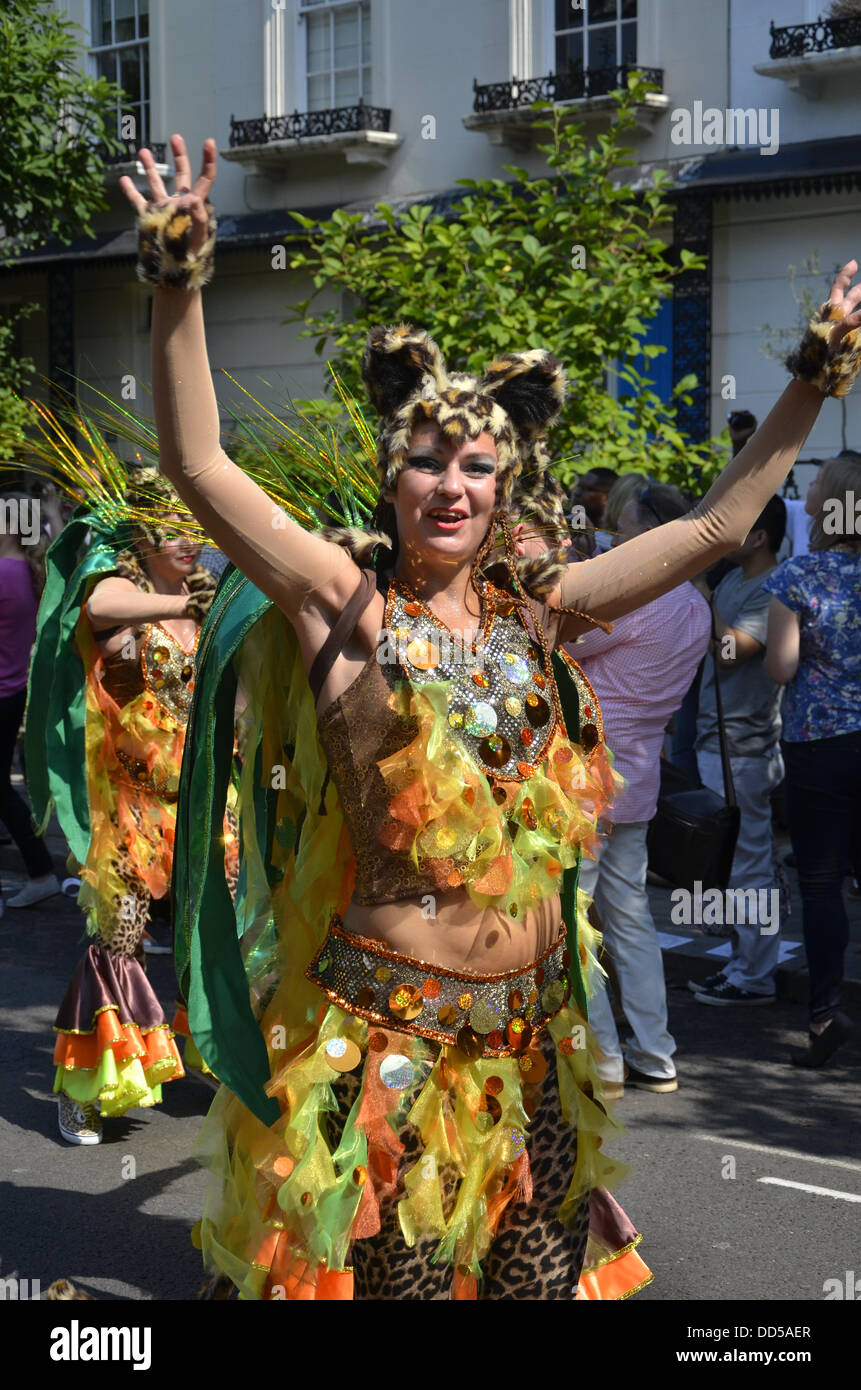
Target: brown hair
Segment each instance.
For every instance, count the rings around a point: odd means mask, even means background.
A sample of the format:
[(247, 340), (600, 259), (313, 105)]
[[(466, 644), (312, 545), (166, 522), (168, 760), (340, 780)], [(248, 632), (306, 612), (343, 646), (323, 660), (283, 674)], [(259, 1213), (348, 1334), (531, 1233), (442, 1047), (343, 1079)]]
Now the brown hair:
[(830, 514), (826, 504), (836, 502), (845, 507), (848, 493), (853, 492), (861, 502), (861, 454), (847, 450), (837, 457), (828, 460), (822, 465), (819, 475), (822, 502), (811, 526), (810, 539), (810, 551), (820, 551), (840, 545), (861, 551), (861, 533), (847, 526), (844, 516), (844, 527), (837, 531), (826, 530), (825, 524)]

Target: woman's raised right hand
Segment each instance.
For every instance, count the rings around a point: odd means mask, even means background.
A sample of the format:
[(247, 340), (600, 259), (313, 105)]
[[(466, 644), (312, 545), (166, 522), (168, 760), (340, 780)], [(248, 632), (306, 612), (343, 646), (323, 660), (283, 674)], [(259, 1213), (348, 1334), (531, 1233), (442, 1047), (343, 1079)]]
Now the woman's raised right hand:
[[(137, 155), (144, 167), (154, 205), (158, 207), (172, 206), (188, 209), (192, 223), (189, 245), (191, 251), (198, 252), (206, 240), (208, 233), (208, 218), (205, 205), (216, 176), (217, 148), (215, 140), (210, 138), (204, 142), (200, 174), (192, 187), (190, 162), (183, 137), (176, 133), (169, 138), (175, 164), (176, 194), (169, 195), (156, 168), (154, 157), (149, 149), (141, 149)], [(151, 205), (137, 188), (130, 177), (124, 176), (118, 185), (138, 214)]]

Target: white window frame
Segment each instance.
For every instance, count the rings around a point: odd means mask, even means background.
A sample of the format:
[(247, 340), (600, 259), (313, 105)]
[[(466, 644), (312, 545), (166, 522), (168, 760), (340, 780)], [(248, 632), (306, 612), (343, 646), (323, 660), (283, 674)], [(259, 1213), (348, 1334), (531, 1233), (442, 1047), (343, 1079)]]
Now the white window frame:
[[(306, 0), (298, 0), (297, 12), (296, 71), (297, 110), (304, 113), (310, 110), (308, 98), (307, 39), (306, 18), (315, 14), (326, 13), (333, 15), (336, 11), (355, 9), (360, 10), (359, 31), (359, 89), (366, 104), (371, 104), (367, 96), (362, 91), (364, 67), (370, 67), (373, 82), (373, 68), (374, 60), (373, 39), (371, 45), (371, 61), (369, 65), (362, 64), (361, 59), (363, 34), (361, 12), (362, 2), (368, 5), (367, 25), (369, 33), (373, 32), (372, 0), (321, 0), (317, 3), (310, 3)], [(337, 109), (333, 92), (335, 71), (353, 71), (354, 69), (338, 69), (330, 68), (330, 105), (326, 109)]]
[[(152, 128), (153, 106), (152, 53), (153, 21), (157, 0), (147, 0), (148, 35), (110, 44), (94, 43), (94, 23), (97, 0), (88, 0), (88, 31), (90, 43), (88, 49), (88, 70), (93, 77), (98, 75), (98, 57), (103, 54), (120, 52), (121, 50), (146, 48), (147, 54), (143, 75), (139, 125), (145, 124), (150, 127), (144, 130), (138, 129), (135, 144), (137, 148), (149, 147), (153, 139)], [(141, 0), (135, 0), (135, 13), (136, 27), (139, 27)], [(112, 32), (116, 27), (115, 0), (111, 0)], [(120, 118), (118, 114), (116, 135), (120, 139)]]
[[(544, 61), (543, 73), (556, 73), (556, 65), (555, 0), (544, 0)], [(623, 23), (630, 23), (631, 19), (623, 20), (619, 16), (613, 21), (605, 21), (586, 26), (586, 13), (584, 9), (582, 32), (584, 36), (584, 70), (591, 66), (588, 54), (589, 47), (588, 34), (590, 30), (607, 29), (614, 25), (616, 29), (616, 58), (617, 64), (621, 62), (622, 27)], [(642, 22), (641, 5), (638, 0), (638, 10), (635, 20), (638, 27), (637, 38), (638, 50), (640, 42), (640, 27)]]

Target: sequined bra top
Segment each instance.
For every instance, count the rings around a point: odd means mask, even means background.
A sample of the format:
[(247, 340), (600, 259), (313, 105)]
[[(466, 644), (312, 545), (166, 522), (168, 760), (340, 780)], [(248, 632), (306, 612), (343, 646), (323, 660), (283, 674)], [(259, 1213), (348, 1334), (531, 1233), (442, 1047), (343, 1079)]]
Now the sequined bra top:
[[(466, 888), (477, 903), (504, 905), (513, 917), (559, 889), (559, 874), (575, 862), (580, 843), (594, 826), (596, 794), (594, 759), (566, 737), (550, 656), (508, 595), (488, 585), (482, 630), (475, 644), (467, 647), (404, 586), (392, 580), (387, 594), (385, 628), (379, 645), (351, 686), (318, 717), (319, 737), (338, 793), (356, 858), (355, 902), (368, 905)], [(594, 696), (584, 682), (585, 708), (599, 722)], [(546, 623), (548, 610), (537, 604), (539, 622)], [(365, 577), (366, 601), (372, 596), (374, 583)]]
[(195, 655), (200, 628), (197, 634), (194, 648), (188, 653), (173, 635), (158, 623), (143, 625), (143, 634), (136, 661), (123, 653), (123, 649), (109, 656), (102, 656), (102, 686), (121, 709), (145, 691), (149, 692), (170, 715), (183, 725), (187, 723), (194, 683)]

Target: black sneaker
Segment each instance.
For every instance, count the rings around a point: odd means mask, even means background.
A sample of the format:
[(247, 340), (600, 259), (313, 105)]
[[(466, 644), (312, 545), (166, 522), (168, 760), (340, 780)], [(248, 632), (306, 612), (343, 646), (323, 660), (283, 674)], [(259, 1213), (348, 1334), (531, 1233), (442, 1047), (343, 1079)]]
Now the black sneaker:
[(655, 1076), (643, 1073), (628, 1065), (625, 1070), (625, 1084), (638, 1089), (642, 1089), (654, 1093), (670, 1093), (678, 1090), (678, 1080), (676, 1076), (668, 1078)]
[(776, 993), (764, 994), (759, 994), (744, 990), (730, 983), (724, 978), (720, 983), (708, 989), (701, 987), (695, 994), (696, 1001), (704, 1004), (724, 1006), (731, 1005), (744, 1005), (751, 1006), (772, 1004), (776, 1003)]
[(699, 981), (689, 979), (686, 986), (695, 994), (704, 990), (710, 990), (724, 981), (725, 975), (722, 970), (716, 972)]

